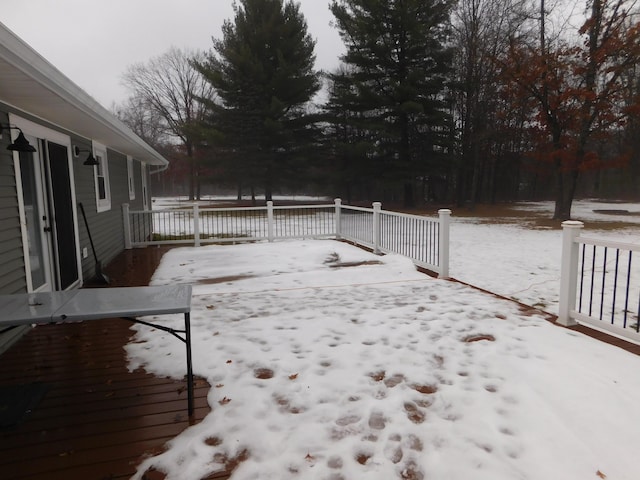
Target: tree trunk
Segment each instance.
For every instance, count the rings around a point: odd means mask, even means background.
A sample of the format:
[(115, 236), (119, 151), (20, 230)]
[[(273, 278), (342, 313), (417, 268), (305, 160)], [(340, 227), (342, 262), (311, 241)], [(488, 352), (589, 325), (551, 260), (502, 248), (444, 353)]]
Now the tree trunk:
[(415, 207), (415, 202), (413, 192), (413, 184), (410, 182), (405, 182), (404, 187), (404, 207), (407, 208), (411, 208)]
[(556, 193), (556, 197), (554, 215), (553, 219), (564, 221), (571, 219), (571, 213), (572, 205), (575, 194), (579, 172), (575, 170), (567, 173), (558, 172), (557, 177), (558, 190)]
[(189, 179), (189, 200), (192, 200), (191, 201), (195, 199), (195, 160), (193, 157), (189, 157), (190, 170)]
[(564, 218), (566, 209), (564, 205), (565, 201), (564, 184), (564, 175), (562, 171), (560, 166), (556, 166), (556, 190), (555, 194), (556, 198), (553, 219), (556, 220), (567, 220), (567, 218)]
[(186, 150), (190, 170), (189, 177), (189, 200), (195, 200), (196, 196), (196, 160), (193, 154), (193, 147), (189, 142), (185, 142)]
[(469, 206), (471, 211), (474, 211), (480, 195), (480, 186), (482, 174), (481, 162), (479, 152), (479, 147), (476, 138), (473, 143), (471, 148), (472, 154), (472, 160), (473, 168), (471, 190), (470, 202)]

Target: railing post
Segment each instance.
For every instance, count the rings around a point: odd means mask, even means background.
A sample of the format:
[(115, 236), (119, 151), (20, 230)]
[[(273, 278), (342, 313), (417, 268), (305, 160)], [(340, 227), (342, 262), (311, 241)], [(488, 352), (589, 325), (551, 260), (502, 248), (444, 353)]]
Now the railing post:
[(381, 253), (380, 248), (380, 220), (381, 202), (374, 202), (373, 205), (373, 253), (378, 255)]
[(450, 217), (452, 213), (450, 209), (441, 209), (438, 211), (439, 217), (439, 255), (438, 259), (439, 269), (439, 278), (444, 279), (449, 278), (450, 239)]
[(193, 203), (193, 213), (192, 211), (193, 218), (193, 223), (194, 245), (196, 247), (201, 247), (200, 234), (199, 211), (199, 207), (198, 203)]
[(577, 281), (579, 254), (579, 244), (575, 241), (584, 225), (584, 223), (577, 221), (566, 221), (562, 223), (563, 230), (560, 289), (558, 323), (565, 326), (577, 325), (577, 322), (571, 317), (570, 312), (575, 309), (576, 303)]
[(267, 201), (267, 217), (268, 223), (267, 227), (268, 229), (267, 234), (269, 243), (274, 241), (274, 220), (273, 201)]
[(132, 249), (131, 229), (130, 216), (130, 210), (129, 205), (130, 204), (126, 203), (122, 205), (123, 219), (123, 223), (124, 241), (125, 249)]
[(340, 198), (336, 198), (335, 200), (334, 198), (335, 208), (335, 231), (336, 239), (340, 240), (341, 236), (341, 200)]

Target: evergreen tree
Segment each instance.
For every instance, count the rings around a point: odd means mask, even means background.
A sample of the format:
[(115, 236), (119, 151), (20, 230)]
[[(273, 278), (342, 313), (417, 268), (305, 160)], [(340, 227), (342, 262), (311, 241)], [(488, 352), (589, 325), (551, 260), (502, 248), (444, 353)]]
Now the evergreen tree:
[(300, 160), (300, 150), (311, 141), (312, 125), (305, 106), (320, 88), (319, 75), (314, 70), (314, 41), (307, 32), (307, 25), (297, 3), (290, 0), (285, 3), (281, 0), (242, 0), (234, 5), (235, 17), (233, 21), (224, 21), (222, 39), (214, 39), (214, 46), (206, 61), (195, 65), (218, 92), (220, 102), (210, 104), (213, 113), (207, 126), (210, 132), (209, 138), (227, 151), (228, 167), (238, 181), (251, 186), (264, 184), (266, 199), (270, 200), (275, 182), (281, 182), (292, 176), (293, 165)]
[(358, 92), (351, 80), (351, 73), (344, 65), (328, 76), (328, 99), (323, 108), (326, 123), (325, 134), (325, 151), (330, 164), (329, 172), (325, 172), (336, 187), (335, 193), (349, 204), (355, 199), (366, 199), (372, 202), (372, 186), (378, 177), (378, 173), (371, 163), (372, 154), (374, 150), (375, 139), (367, 129), (363, 128), (363, 107), (358, 97)]
[(451, 0), (334, 0), (331, 5), (336, 24), (347, 50), (341, 59), (349, 68), (351, 81), (357, 91), (358, 101), (362, 105), (361, 126), (373, 134), (379, 165), (386, 179), (393, 184), (402, 184), (405, 207), (414, 205), (414, 184), (417, 176), (425, 174), (429, 161), (446, 147), (449, 137), (450, 120), (447, 113), (446, 95), (446, 83), (450, 68), (452, 54), (447, 45), (449, 30), (449, 17), (452, 5)]

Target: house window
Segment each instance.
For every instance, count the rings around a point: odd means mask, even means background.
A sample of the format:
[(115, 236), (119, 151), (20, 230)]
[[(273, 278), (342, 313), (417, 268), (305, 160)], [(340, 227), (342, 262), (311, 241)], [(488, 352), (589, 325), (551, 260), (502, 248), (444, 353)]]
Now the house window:
[(100, 212), (106, 211), (111, 209), (111, 198), (107, 152), (104, 146), (94, 142), (93, 144), (94, 156), (98, 163), (94, 168), (96, 192), (96, 197), (97, 211)]
[(129, 199), (134, 201), (135, 197), (135, 181), (133, 165), (133, 159), (129, 156), (127, 156), (127, 173), (128, 179)]

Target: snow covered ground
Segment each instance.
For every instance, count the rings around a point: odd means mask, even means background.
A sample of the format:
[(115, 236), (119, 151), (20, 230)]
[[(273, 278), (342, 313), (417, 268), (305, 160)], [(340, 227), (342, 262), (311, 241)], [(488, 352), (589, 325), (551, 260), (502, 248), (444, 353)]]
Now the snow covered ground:
[[(153, 279), (154, 284), (189, 283), (194, 286), (192, 321), (195, 372), (213, 385), (207, 397), (213, 411), (201, 422), (174, 438), (166, 452), (146, 460), (139, 468), (138, 480), (149, 466), (167, 472), (169, 479), (195, 479), (222, 468), (231, 459), (243, 458), (232, 479), (383, 479), (637, 479), (640, 468), (634, 454), (640, 439), (640, 411), (635, 407), (640, 393), (640, 357), (557, 326), (508, 302), (453, 282), (438, 280), (419, 274), (407, 259), (394, 255), (378, 257), (348, 245), (328, 240), (175, 249), (166, 254)], [(452, 229), (452, 276), (507, 294), (537, 281), (543, 282), (521, 298), (554, 302), (542, 296), (551, 291), (557, 265), (544, 257), (559, 254), (559, 231), (535, 231), (536, 239), (515, 227), (456, 221)], [(131, 369), (142, 367), (153, 373), (181, 378), (184, 373), (184, 346), (172, 337), (139, 325), (136, 336), (127, 348)], [(529, 257), (546, 260), (533, 272)], [(180, 315), (167, 321), (180, 325)]]
[[(557, 315), (562, 239), (562, 231), (550, 229), (535, 229), (515, 223), (499, 224), (485, 224), (486, 219), (470, 218), (456, 218), (454, 210), (451, 229), (451, 262), (450, 273), (452, 277)], [(582, 235), (593, 238), (607, 239), (630, 243), (640, 244), (640, 204), (617, 203), (613, 204), (584, 200), (575, 202), (572, 217), (585, 223)], [(530, 202), (519, 205), (518, 209), (525, 211), (544, 212), (549, 219), (553, 212), (553, 202)], [(616, 215), (593, 212), (606, 209), (625, 210), (636, 215)], [(607, 222), (627, 222), (626, 228), (603, 229)]]

